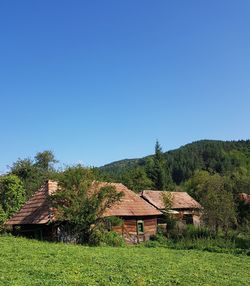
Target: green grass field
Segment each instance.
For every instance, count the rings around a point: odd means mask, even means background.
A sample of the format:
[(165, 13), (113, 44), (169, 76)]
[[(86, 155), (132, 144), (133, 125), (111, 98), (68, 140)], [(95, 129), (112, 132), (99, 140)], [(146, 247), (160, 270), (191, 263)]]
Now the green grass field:
[(127, 247), (122, 248), (100, 247), (90, 247), (60, 244), (49, 243), (10, 237), (0, 237), (0, 285), (43, 285), (90, 285), (141, 285), (217, 285), (249, 285), (250, 258), (242, 255), (236, 256), (229, 254), (223, 254), (204, 252), (192, 250), (174, 250), (163, 248)]

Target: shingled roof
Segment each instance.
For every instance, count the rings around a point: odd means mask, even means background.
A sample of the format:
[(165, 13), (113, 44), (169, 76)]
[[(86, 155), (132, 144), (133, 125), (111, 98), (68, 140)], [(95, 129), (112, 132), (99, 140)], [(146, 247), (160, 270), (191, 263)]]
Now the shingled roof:
[(155, 208), (144, 200), (138, 195), (132, 191), (122, 184), (118, 183), (100, 183), (100, 187), (109, 186), (114, 186), (118, 192), (123, 192), (124, 195), (120, 201), (116, 203), (105, 211), (104, 216), (146, 216), (161, 215), (162, 213)]
[[(7, 225), (37, 224), (46, 224), (53, 219), (53, 215), (50, 207), (48, 198), (51, 193), (57, 191), (58, 187), (57, 182), (50, 180), (40, 188), (16, 214), (5, 223)], [(97, 183), (99, 188), (107, 186), (113, 186), (119, 192), (123, 192), (123, 196), (120, 201), (116, 203), (112, 206), (106, 210), (103, 216), (107, 217), (112, 216), (152, 216), (161, 215), (162, 213), (126, 187), (122, 184), (101, 182)]]
[[(202, 208), (200, 204), (189, 195), (188, 193), (184, 192), (170, 192), (172, 196), (173, 200), (171, 209), (175, 210), (176, 209), (200, 209)], [(141, 192), (141, 197), (143, 198), (158, 209), (161, 210), (165, 208), (163, 200), (163, 194), (166, 192), (161, 191), (149, 190), (145, 190)]]
[(48, 197), (52, 192), (56, 191), (57, 187), (57, 182), (55, 182), (50, 180), (46, 183), (36, 192), (33, 195), (17, 213), (13, 216), (5, 223), (6, 225), (39, 224), (45, 224), (49, 222), (52, 218), (49, 202)]

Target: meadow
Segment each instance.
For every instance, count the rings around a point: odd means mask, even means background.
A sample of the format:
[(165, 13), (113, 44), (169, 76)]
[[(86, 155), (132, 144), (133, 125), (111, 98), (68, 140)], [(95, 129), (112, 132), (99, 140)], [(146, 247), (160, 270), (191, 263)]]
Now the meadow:
[(205, 252), (194, 250), (176, 250), (163, 248), (129, 247), (92, 247), (35, 241), (22, 238), (6, 237), (2, 236), (0, 240), (0, 285), (33, 285), (84, 285), (88, 286), (97, 285), (139, 285), (137, 286), (147, 285), (249, 285), (249, 277), (250, 259), (248, 256)]

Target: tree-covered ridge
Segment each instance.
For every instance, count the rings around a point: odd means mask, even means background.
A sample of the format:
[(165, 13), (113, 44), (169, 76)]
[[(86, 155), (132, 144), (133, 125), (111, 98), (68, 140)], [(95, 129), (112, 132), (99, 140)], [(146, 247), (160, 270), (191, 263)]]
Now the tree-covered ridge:
[[(166, 168), (169, 170), (173, 183), (180, 184), (192, 177), (197, 170), (204, 170), (221, 174), (222, 175), (228, 175), (240, 169), (244, 169), (246, 172), (250, 172), (250, 140), (230, 141), (206, 140), (202, 140), (200, 141), (194, 142), (181, 147), (175, 150), (169, 151), (164, 153), (164, 157), (166, 164)], [(104, 166), (100, 168), (102, 173), (110, 175), (115, 178), (119, 178), (134, 169), (141, 168), (147, 172), (147, 170), (153, 159), (153, 155), (152, 155), (139, 159), (128, 159), (115, 162)]]
[(212, 230), (217, 234), (219, 229), (227, 235), (229, 229), (249, 229), (250, 213), (250, 209), (249, 204), (245, 204), (240, 201), (240, 193), (250, 193), (250, 140), (243, 141), (223, 141), (203, 140), (188, 144), (178, 149), (163, 153), (158, 141), (156, 142), (155, 149), (155, 154), (141, 159), (120, 161), (101, 168), (101, 173), (112, 180), (121, 182), (131, 189), (137, 192), (147, 189), (171, 191), (181, 189), (187, 192), (199, 202), (204, 207), (203, 212), (203, 221)]

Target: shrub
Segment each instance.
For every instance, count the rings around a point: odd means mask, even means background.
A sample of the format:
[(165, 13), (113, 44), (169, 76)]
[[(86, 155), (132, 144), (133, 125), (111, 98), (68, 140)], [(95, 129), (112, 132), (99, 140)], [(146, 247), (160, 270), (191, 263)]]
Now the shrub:
[(235, 243), (237, 248), (248, 249), (250, 249), (250, 238), (246, 236), (240, 235), (242, 236), (238, 236), (235, 240)]
[(102, 243), (105, 245), (116, 247), (121, 246), (125, 246), (125, 242), (122, 236), (116, 233), (117, 232), (110, 231), (109, 232), (105, 232), (103, 235), (103, 239)]
[(123, 238), (118, 234), (116, 232), (104, 230), (104, 231), (100, 229), (95, 229), (97, 230), (93, 231), (90, 237), (89, 244), (92, 246), (115, 246), (113, 247), (124, 246), (125, 244), (125, 242)]
[(243, 254), (250, 255), (250, 250), (249, 252), (250, 244), (250, 240), (248, 236), (244, 234), (236, 236), (229, 237), (217, 236), (213, 236), (208, 229), (204, 228), (198, 228), (188, 227), (185, 233), (181, 236), (167, 239), (164, 235), (159, 234), (151, 237), (150, 241), (144, 243), (143, 246), (152, 248), (153, 247), (164, 247), (174, 249), (183, 250), (189, 250), (194, 249), (198, 250), (211, 252), (224, 253)]
[(111, 217), (104, 218), (103, 221), (104, 227), (109, 230), (112, 230), (112, 227), (117, 226), (121, 226), (123, 224), (123, 220), (120, 218), (115, 216), (111, 216)]
[(0, 233), (3, 233), (4, 231), (4, 225), (3, 225), (5, 221), (7, 218), (7, 216), (3, 209), (1, 205), (0, 206)]
[(188, 238), (214, 238), (214, 233), (209, 229), (205, 227), (198, 227), (191, 225), (187, 225), (187, 226), (184, 232), (183, 233), (183, 237)]

